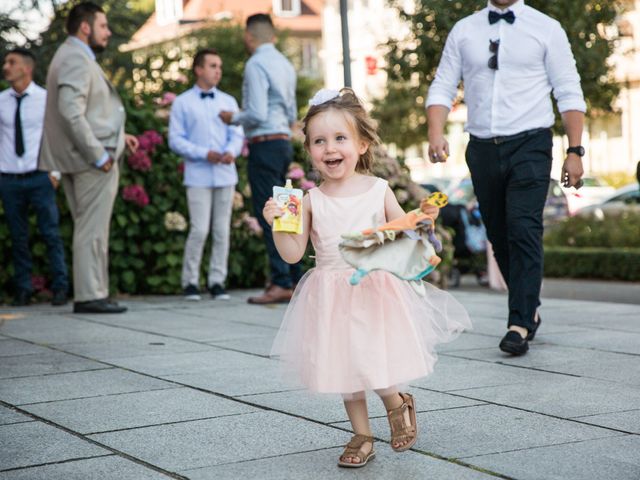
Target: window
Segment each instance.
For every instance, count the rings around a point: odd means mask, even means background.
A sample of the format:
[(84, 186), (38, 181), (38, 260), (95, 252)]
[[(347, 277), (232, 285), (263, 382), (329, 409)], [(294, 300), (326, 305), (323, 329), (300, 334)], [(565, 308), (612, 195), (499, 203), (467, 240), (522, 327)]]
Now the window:
[(155, 0), (156, 21), (158, 25), (164, 25), (176, 23), (183, 18), (183, 0)]
[(273, 10), (276, 16), (285, 17), (292, 17), (300, 15), (301, 11), (301, 0), (273, 0)]

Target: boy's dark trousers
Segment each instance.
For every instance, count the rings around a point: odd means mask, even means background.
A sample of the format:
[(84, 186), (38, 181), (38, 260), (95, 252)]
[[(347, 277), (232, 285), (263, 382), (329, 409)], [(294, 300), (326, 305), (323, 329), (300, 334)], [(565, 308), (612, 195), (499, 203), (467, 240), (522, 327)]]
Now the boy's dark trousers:
[(535, 313), (540, 303), (540, 291), (543, 273), (543, 248), (542, 244), (543, 226), (542, 215), (549, 187), (552, 158), (552, 134), (550, 129), (537, 129), (506, 137), (497, 137), (490, 139), (482, 139), (472, 136), (466, 151), (466, 158), (485, 227), (501, 272), (508, 286), (509, 294), (509, 309), (508, 326), (517, 325), (532, 331)]
[(293, 284), (298, 282), (302, 274), (300, 263), (290, 265), (281, 258), (275, 246), (271, 228), (265, 220), (262, 213), (265, 204), (269, 197), (272, 197), (274, 186), (284, 186), (287, 172), (293, 157), (293, 149), (289, 140), (269, 140), (262, 142), (249, 144), (248, 176), (252, 192), (252, 200), (255, 215), (261, 225), (269, 259), (271, 279), (272, 283), (286, 289), (292, 288)]

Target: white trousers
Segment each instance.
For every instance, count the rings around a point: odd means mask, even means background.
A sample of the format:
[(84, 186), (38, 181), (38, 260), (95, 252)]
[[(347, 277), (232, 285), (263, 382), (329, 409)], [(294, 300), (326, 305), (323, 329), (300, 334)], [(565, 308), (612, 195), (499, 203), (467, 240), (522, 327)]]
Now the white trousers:
[(226, 279), (229, 248), (231, 216), (235, 186), (211, 188), (187, 187), (187, 196), (190, 221), (190, 228), (185, 247), (182, 272), (182, 287), (189, 285), (199, 286), (199, 274), (203, 250), (210, 228), (212, 237), (212, 247), (209, 265), (207, 286), (210, 287), (215, 284), (223, 285)]

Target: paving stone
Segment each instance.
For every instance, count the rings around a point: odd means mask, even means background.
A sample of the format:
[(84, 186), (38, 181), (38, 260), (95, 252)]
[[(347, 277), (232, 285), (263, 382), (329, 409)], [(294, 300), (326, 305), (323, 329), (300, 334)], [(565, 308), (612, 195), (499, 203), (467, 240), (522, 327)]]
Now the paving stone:
[(414, 452), (406, 452), (399, 456), (386, 445), (376, 444), (376, 457), (363, 469), (348, 469), (336, 467), (337, 460), (343, 451), (342, 447), (248, 461), (179, 472), (193, 480), (209, 480), (213, 479), (226, 480), (248, 478), (255, 478), (261, 480), (316, 480), (320, 479), (343, 480), (357, 479), (370, 480), (392, 480), (405, 479), (409, 480), (426, 478), (439, 479), (472, 480), (484, 480), (495, 479), (495, 477), (478, 471)]
[(198, 391), (183, 388), (170, 389), (136, 393), (113, 395), (75, 400), (71, 400), (24, 406), (24, 410), (83, 434), (169, 423), (253, 412), (257, 410), (242, 403)]
[[(418, 413), (418, 423), (419, 435), (415, 450), (434, 453), (449, 458), (464, 458), (472, 456), (558, 444), (574, 441), (614, 436), (620, 433), (600, 428), (494, 405), (485, 405), (455, 409)], [(389, 438), (389, 426), (386, 418), (376, 418), (371, 422), (374, 435), (381, 438)], [(349, 429), (349, 423), (337, 424)]]
[(339, 430), (273, 412), (262, 412), (220, 418), (94, 435), (90, 437), (100, 442), (167, 470), (176, 471), (208, 466), (236, 461), (249, 460), (338, 446), (347, 441), (347, 435)]
[[(242, 399), (252, 403), (298, 415), (324, 423), (343, 422), (349, 420), (340, 395), (315, 395), (305, 391), (293, 391), (259, 395), (243, 396)], [(415, 397), (418, 411), (427, 411), (483, 404), (479, 402), (441, 393), (427, 391), (415, 388), (410, 390)], [(374, 393), (370, 393), (366, 396), (370, 417), (386, 417), (386, 411), (380, 398)]]
[(262, 356), (267, 357), (270, 355), (271, 350), (275, 335), (275, 329), (271, 334), (260, 336), (255, 336), (241, 339), (216, 341), (208, 342), (211, 345), (226, 349), (230, 349)]
[(637, 480), (640, 476), (640, 437), (627, 435), (620, 437), (615, 437), (564, 444), (551, 447), (539, 448), (469, 458), (465, 460), (477, 466), (492, 469), (510, 477), (521, 480)]
[(640, 355), (640, 333), (615, 331), (611, 330), (607, 331), (599, 330), (594, 329), (569, 335), (553, 334), (545, 335), (545, 340), (554, 344), (587, 348), (591, 348), (604, 351)]
[(222, 350), (210, 345), (207, 351), (182, 353), (178, 353), (171, 355), (155, 355), (141, 356), (113, 359), (112, 364), (132, 370), (156, 376), (166, 377), (173, 375), (203, 373), (211, 372), (229, 368), (236, 369), (260, 369), (264, 366), (275, 366), (277, 361), (238, 352)]
[(162, 389), (176, 386), (170, 383), (140, 375), (116, 369), (59, 374), (36, 377), (0, 380), (0, 399), (15, 405), (98, 396), (112, 394)]
[[(15, 339), (3, 339), (0, 343), (0, 357), (9, 357), (44, 353), (52, 351), (48, 348), (27, 342)], [(1, 326), (0, 331), (2, 331)]]
[[(565, 418), (625, 411), (640, 405), (640, 387), (629, 385), (616, 384), (595, 379), (575, 378), (558, 375), (547, 374), (546, 378), (530, 378), (528, 382), (497, 387), (480, 388), (457, 392), (472, 398)], [(529, 377), (530, 373), (526, 373), (524, 377)]]
[(60, 464), (45, 465), (6, 472), (0, 472), (0, 480), (101, 480), (117, 478), (117, 480), (165, 480), (171, 477), (134, 462), (115, 455), (104, 456), (71, 461)]
[(58, 348), (68, 352), (107, 362), (117, 358), (156, 355), (169, 357), (176, 354), (187, 352), (210, 351), (214, 346), (157, 335), (123, 333), (119, 340), (106, 343), (84, 343), (59, 345)]
[(107, 367), (103, 364), (68, 354), (52, 350), (48, 350), (46, 353), (27, 355), (21, 355), (13, 357), (4, 357), (2, 360), (2, 367), (0, 370), (0, 378), (11, 378), (50, 374), (79, 371), (103, 369)]
[(543, 372), (529, 371), (509, 366), (494, 364), (487, 362), (463, 359), (451, 356), (461, 354), (458, 352), (447, 352), (440, 355), (434, 371), (431, 375), (410, 384), (432, 390), (443, 391), (454, 391), (471, 389), (483, 387), (509, 385), (526, 383), (535, 378), (543, 379), (550, 375)]
[(11, 409), (0, 405), (0, 425), (20, 423), (33, 421), (34, 420), (30, 417)]
[(53, 462), (58, 462), (70, 459), (94, 456), (110, 453), (106, 450), (54, 427), (38, 422), (29, 422), (10, 425), (0, 426), (0, 442), (2, 446), (0, 450), (0, 469), (8, 469)]
[(640, 434), (640, 409), (628, 411), (577, 417), (577, 420), (591, 424), (620, 430), (631, 433)]

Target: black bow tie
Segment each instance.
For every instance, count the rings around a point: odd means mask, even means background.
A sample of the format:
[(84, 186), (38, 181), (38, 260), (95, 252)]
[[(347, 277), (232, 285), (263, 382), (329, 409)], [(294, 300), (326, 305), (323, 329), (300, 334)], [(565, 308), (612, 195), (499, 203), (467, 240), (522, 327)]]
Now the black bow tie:
[(515, 16), (512, 11), (508, 11), (504, 14), (500, 14), (494, 11), (489, 11), (489, 16), (488, 16), (490, 24), (494, 24), (502, 19), (509, 23), (509, 24), (513, 24), (515, 20)]
[(214, 92), (200, 92), (200, 98), (203, 99), (208, 97), (213, 99), (214, 97)]

